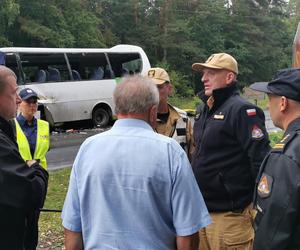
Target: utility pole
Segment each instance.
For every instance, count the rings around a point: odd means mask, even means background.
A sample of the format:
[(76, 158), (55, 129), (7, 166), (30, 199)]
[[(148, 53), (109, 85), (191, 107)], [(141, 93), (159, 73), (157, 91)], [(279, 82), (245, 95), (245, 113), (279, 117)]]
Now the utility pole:
[(293, 46), (293, 67), (300, 67), (300, 22), (299, 22), (295, 36)]

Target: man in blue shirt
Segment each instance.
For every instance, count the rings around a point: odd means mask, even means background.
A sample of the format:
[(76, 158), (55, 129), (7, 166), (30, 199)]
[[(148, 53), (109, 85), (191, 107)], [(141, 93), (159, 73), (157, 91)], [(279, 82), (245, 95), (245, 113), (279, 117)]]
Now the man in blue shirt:
[(118, 119), (110, 131), (88, 138), (81, 147), (75, 161), (71, 174), (69, 188), (62, 213), (63, 225), (65, 229), (65, 249), (90, 249), (141, 249), (145, 250), (198, 249), (198, 230), (210, 224), (210, 218), (201, 194), (194, 177), (187, 157), (184, 151), (176, 141), (154, 132), (159, 96), (157, 88), (150, 79), (139, 76), (134, 76), (126, 79), (116, 87), (114, 94), (115, 108)]

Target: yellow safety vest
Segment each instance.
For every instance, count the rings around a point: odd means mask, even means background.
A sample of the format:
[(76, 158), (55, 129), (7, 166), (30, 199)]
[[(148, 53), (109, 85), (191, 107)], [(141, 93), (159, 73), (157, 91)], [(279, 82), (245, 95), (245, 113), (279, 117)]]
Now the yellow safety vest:
[(49, 149), (49, 123), (45, 121), (37, 119), (37, 138), (35, 150), (33, 158), (30, 151), (30, 147), (28, 141), (19, 124), (17, 120), (15, 118), (16, 130), (17, 140), (19, 151), (23, 159), (26, 161), (26, 160), (39, 159), (40, 163), (40, 164), (44, 169), (48, 169), (47, 168), (46, 154)]

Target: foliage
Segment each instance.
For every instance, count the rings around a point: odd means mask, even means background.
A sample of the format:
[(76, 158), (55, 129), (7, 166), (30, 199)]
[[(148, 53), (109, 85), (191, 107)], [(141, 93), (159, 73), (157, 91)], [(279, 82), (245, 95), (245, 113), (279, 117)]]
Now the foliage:
[(281, 131), (279, 132), (270, 133), (269, 135), (270, 145), (273, 146), (279, 141), (281, 140), (283, 135), (283, 131)]
[(191, 110), (195, 110), (196, 108), (200, 103), (201, 102), (199, 98), (195, 96), (191, 98), (186, 98), (174, 96), (172, 98), (171, 96), (169, 100), (170, 104), (171, 104), (181, 109), (186, 110), (186, 109)]

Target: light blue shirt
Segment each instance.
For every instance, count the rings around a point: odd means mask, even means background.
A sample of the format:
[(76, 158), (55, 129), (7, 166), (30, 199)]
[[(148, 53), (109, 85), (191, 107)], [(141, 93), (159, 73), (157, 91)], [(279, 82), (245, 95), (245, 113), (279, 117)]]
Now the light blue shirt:
[(131, 119), (122, 119), (115, 122), (111, 130), (89, 138), (83, 143), (75, 160), (70, 179), (69, 187), (62, 214), (63, 226), (69, 230), (82, 233), (85, 249), (90, 249), (165, 250), (176, 249), (176, 236), (184, 236), (193, 234), (203, 227), (207, 226), (211, 221), (185, 152), (175, 140), (155, 133), (147, 123), (141, 120)]

